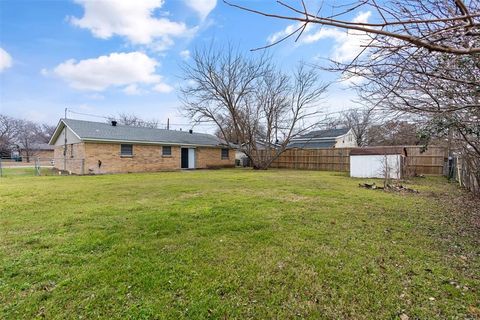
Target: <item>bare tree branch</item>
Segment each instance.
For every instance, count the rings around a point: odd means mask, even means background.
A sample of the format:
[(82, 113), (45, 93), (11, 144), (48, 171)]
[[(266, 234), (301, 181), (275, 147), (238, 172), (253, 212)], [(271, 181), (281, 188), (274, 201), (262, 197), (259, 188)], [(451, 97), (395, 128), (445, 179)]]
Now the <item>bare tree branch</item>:
[[(301, 26), (275, 43), (262, 47), (266, 48), (283, 41), (295, 34), (304, 32), (307, 24), (317, 24), (349, 30), (354, 30), (401, 41), (405, 43), (431, 51), (449, 53), (457, 55), (466, 55), (480, 53), (480, 47), (467, 42), (459, 43), (452, 41), (452, 37), (461, 35), (470, 36), (478, 36), (480, 25), (479, 19), (480, 15), (479, 4), (474, 1), (469, 2), (470, 8), (461, 0), (456, 0), (450, 4), (446, 2), (414, 0), (394, 1), (381, 5), (374, 0), (357, 1), (330, 17), (320, 15), (307, 12), (305, 6), (300, 10), (279, 0), (278, 3), (292, 12), (292, 15), (282, 15), (258, 10), (223, 0), (228, 5), (252, 13), (272, 18), (299, 22)], [(355, 11), (374, 8), (381, 18), (383, 22), (372, 23), (343, 20), (331, 18)], [(460, 9), (460, 16), (454, 11), (452, 7)], [(448, 33), (448, 38), (442, 35)]]
[(239, 148), (251, 161), (255, 169), (265, 169), (285, 150), (292, 137), (296, 136), (314, 125), (309, 118), (318, 113), (317, 105), (328, 86), (321, 82), (316, 71), (301, 64), (292, 75), (279, 71), (268, 56), (247, 57), (230, 46), (226, 48), (196, 50), (192, 57), (193, 63), (183, 65), (185, 85), (181, 90), (181, 98), (186, 115), (195, 121), (206, 121), (216, 124), (218, 128), (217, 134), (229, 144)]

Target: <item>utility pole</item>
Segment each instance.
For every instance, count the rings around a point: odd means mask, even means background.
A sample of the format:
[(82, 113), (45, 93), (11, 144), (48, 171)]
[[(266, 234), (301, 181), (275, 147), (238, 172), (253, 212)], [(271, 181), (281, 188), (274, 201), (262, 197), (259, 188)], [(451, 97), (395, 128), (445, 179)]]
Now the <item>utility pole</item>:
[[(64, 170), (66, 170), (67, 154), (67, 128), (65, 123), (64, 130)], [(65, 108), (65, 118), (63, 119), (67, 119), (67, 108)]]
[(167, 130), (169, 130), (169, 118), (167, 118)]

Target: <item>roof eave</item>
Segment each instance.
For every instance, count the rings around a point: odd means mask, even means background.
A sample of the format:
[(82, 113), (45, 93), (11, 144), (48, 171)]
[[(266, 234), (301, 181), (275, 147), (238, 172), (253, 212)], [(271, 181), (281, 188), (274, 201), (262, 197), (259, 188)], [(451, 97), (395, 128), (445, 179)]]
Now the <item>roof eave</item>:
[(80, 140), (83, 140), (72, 128), (68, 126), (68, 124), (63, 120), (65, 119), (60, 119), (55, 130), (53, 135), (48, 143), (50, 145), (54, 145), (54, 143), (58, 138), (62, 130), (62, 129), (67, 128)]
[(122, 143), (135, 144), (158, 145), (186, 146), (209, 147), (224, 147), (223, 145), (219, 144), (215, 145), (203, 144), (181, 143), (176, 142), (160, 141), (150, 141), (140, 140), (110, 139), (106, 139), (90, 138), (86, 137), (81, 140), (84, 142), (110, 143)]
[(55, 141), (57, 140), (59, 135), (60, 135), (61, 131), (65, 126), (63, 119), (60, 119), (53, 134), (48, 143), (50, 145), (54, 145)]
[(324, 138), (326, 139), (321, 138), (317, 138), (315, 139), (305, 139), (291, 140), (292, 143), (308, 143), (321, 142), (325, 143), (326, 142), (335, 142), (337, 138)]

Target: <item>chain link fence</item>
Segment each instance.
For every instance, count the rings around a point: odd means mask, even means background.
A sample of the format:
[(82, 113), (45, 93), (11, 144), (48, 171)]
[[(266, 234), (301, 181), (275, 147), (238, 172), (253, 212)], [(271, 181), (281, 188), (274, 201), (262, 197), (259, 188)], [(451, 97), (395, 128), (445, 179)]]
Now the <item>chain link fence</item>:
[(71, 175), (72, 171), (77, 172), (84, 173), (84, 159), (46, 158), (30, 157), (29, 161), (21, 158), (0, 158), (0, 177), (17, 176), (37, 176), (60, 175)]

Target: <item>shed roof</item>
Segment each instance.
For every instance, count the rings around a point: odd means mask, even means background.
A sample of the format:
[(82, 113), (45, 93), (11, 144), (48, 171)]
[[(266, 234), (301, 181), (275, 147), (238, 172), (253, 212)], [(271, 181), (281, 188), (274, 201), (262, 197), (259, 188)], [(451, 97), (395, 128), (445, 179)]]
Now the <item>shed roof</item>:
[(160, 144), (188, 145), (209, 146), (217, 146), (226, 145), (219, 138), (213, 135), (200, 133), (190, 133), (186, 131), (181, 131), (120, 125), (114, 126), (108, 123), (69, 119), (61, 119), (50, 142), (51, 145), (56, 141), (62, 130), (66, 125), (81, 141), (117, 142), (149, 143)]
[(401, 155), (408, 156), (407, 151), (405, 147), (401, 146), (380, 146), (376, 147), (371, 147), (355, 148), (350, 151), (350, 155), (352, 156), (359, 155)]
[(302, 135), (291, 140), (304, 139), (327, 138), (336, 138), (344, 135), (347, 134), (350, 129), (348, 128), (340, 128), (336, 129), (332, 129), (320, 130), (312, 131), (303, 135)]

